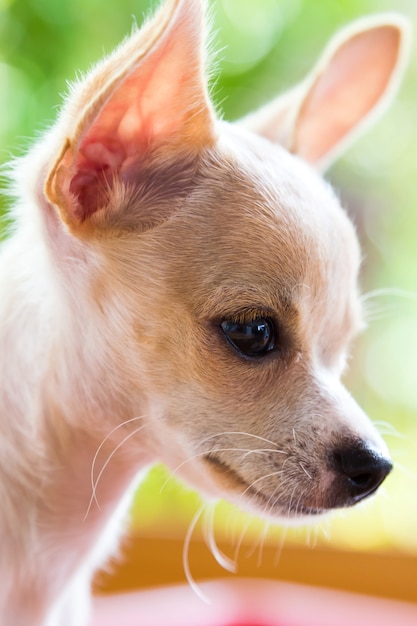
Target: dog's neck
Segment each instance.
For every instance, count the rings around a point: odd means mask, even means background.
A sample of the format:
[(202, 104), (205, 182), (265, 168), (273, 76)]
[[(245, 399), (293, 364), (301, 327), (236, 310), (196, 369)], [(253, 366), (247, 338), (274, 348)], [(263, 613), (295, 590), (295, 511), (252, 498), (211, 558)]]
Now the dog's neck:
[[(137, 471), (153, 459), (152, 444), (148, 437), (144, 416), (146, 412), (146, 398), (140, 387), (140, 380), (135, 384), (114, 364), (117, 322), (107, 312), (98, 310), (91, 299), (91, 285), (85, 277), (85, 268), (76, 260), (65, 269), (53, 266), (54, 256), (42, 240), (34, 247), (24, 246), (25, 229), (5, 247), (0, 262), (0, 353), (5, 356), (0, 362), (2, 385), (0, 392), (0, 411), (13, 416), (12, 420), (1, 421), (10, 431), (7, 439), (15, 441), (19, 463), (25, 462), (32, 471), (34, 481), (46, 490), (50, 477), (54, 483), (54, 492), (44, 497), (53, 508), (51, 498), (68, 498), (68, 514), (85, 517), (92, 494), (92, 485), (111, 454), (111, 471), (102, 471), (97, 489), (97, 499), (103, 512), (107, 502), (117, 501)], [(65, 488), (85, 489), (83, 496), (77, 490), (77, 499), (57, 487), (57, 474), (61, 471)], [(37, 458), (49, 460), (45, 476), (39, 476)], [(66, 288), (59, 287), (56, 272), (67, 272)], [(73, 297), (71, 290), (72, 279), (77, 283), (78, 295)], [(93, 517), (98, 508), (95, 501), (88, 514)], [(72, 481), (67, 476), (75, 471), (79, 476)], [(2, 456), (4, 462), (10, 463), (10, 456)], [(85, 294), (78, 292), (84, 284)], [(121, 353), (128, 348), (120, 344)], [(115, 451), (119, 443), (123, 451)], [(73, 509), (77, 500), (77, 514)], [(103, 323), (108, 325), (107, 334)], [(38, 465), (45, 468), (45, 462)]]
[[(48, 605), (58, 596), (69, 577), (84, 563), (87, 578), (103, 558), (103, 550), (108, 554), (114, 549), (118, 534), (115, 530), (126, 511), (140, 469), (153, 461), (152, 447), (143, 415), (146, 409), (146, 401), (138, 386), (134, 388), (115, 368), (110, 375), (112, 364), (107, 353), (105, 336), (98, 331), (97, 313), (81, 295), (78, 307), (69, 290), (57, 292), (50, 252), (44, 242), (25, 247), (25, 228), (6, 245), (0, 260), (0, 373), (2, 381), (0, 392), (0, 411), (5, 417), (0, 423), (7, 432), (0, 437), (0, 462), (2, 477), (8, 477), (9, 491), (0, 490), (4, 513), (1, 522), (7, 530), (8, 541), (0, 556), (0, 565), (9, 569), (25, 563), (25, 572), (11, 572), (10, 580), (22, 579), (16, 599), (12, 589), (6, 594), (7, 607), (0, 606), (1, 617), (20, 614), (22, 603), (30, 607), (32, 620), (44, 611), (39, 598)], [(22, 514), (22, 501), (28, 510), (35, 511), (39, 524)], [(30, 563), (33, 546), (37, 546), (40, 557), (34, 568)], [(81, 266), (74, 261), (73, 276), (82, 286), (76, 273), (83, 273)], [(37, 600), (37, 582), (51, 593), (51, 599), (41, 591)], [(50, 562), (56, 559), (63, 564), (59, 571), (50, 567)]]

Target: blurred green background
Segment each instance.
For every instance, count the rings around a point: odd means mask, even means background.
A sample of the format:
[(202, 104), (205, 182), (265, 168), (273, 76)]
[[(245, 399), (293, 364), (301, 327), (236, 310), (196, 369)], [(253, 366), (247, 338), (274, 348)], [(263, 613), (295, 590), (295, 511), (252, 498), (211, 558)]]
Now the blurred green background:
[[(356, 343), (346, 384), (363, 407), (379, 425), (391, 449), (396, 469), (376, 498), (342, 514), (337, 514), (314, 530), (294, 530), (285, 535), (286, 541), (322, 540), (352, 549), (392, 548), (417, 552), (417, 208), (417, 57), (414, 46), (411, 63), (399, 95), (389, 112), (327, 173), (357, 225), (364, 252), (362, 287), (364, 292), (375, 292), (367, 301), (369, 327)], [(38, 134), (53, 121), (69, 80), (74, 79), (77, 71), (83, 71), (121, 40), (155, 3), (150, 0), (120, 0), (113, 2), (98, 0), (0, 0), (0, 164), (22, 153)], [(330, 36), (343, 24), (365, 14), (390, 10), (402, 12), (417, 24), (417, 1), (406, 0), (212, 0), (216, 48), (221, 50), (214, 96), (227, 119), (235, 119), (301, 79), (309, 69)], [(143, 532), (183, 532), (200, 504), (199, 497), (178, 484), (159, 466), (152, 471), (139, 490), (134, 507), (134, 525)], [(217, 533), (245, 530), (249, 534), (264, 528), (222, 502), (215, 513)], [(2, 197), (0, 211), (5, 212), (6, 200)], [(282, 532), (272, 529), (272, 535)]]

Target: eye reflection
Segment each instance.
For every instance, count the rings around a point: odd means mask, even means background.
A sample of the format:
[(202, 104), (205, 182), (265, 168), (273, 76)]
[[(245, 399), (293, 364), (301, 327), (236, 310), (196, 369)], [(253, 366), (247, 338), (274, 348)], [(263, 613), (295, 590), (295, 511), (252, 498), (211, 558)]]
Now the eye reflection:
[(230, 320), (224, 320), (221, 324), (222, 330), (227, 340), (237, 352), (245, 356), (252, 357), (262, 357), (275, 348), (275, 335), (274, 324), (271, 319), (260, 317), (249, 321), (241, 322)]

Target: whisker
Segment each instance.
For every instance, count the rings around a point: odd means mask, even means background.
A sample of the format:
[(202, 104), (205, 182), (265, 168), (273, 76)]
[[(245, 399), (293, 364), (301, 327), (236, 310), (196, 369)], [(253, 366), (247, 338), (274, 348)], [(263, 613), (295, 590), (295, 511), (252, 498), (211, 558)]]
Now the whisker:
[(209, 605), (211, 602), (209, 598), (203, 593), (193, 577), (191, 573), (189, 561), (189, 552), (192, 536), (198, 522), (205, 510), (206, 504), (204, 503), (197, 511), (194, 515), (188, 528), (184, 541), (182, 557), (183, 566), (186, 579), (191, 588), (198, 597), (205, 603)]
[(395, 461), (395, 469), (399, 471), (405, 476), (410, 479), (414, 482), (417, 480), (417, 477), (414, 471), (411, 470), (404, 465)]
[(299, 464), (299, 465), (303, 471), (307, 476), (310, 480), (313, 480), (313, 477), (311, 475), (300, 461)]
[(122, 441), (117, 445), (109, 455), (106, 460), (100, 471), (94, 484), (92, 493), (87, 510), (86, 515), (85, 513), (84, 521), (86, 520), (91, 509), (93, 502), (95, 501), (99, 510), (101, 510), (96, 495), (97, 488), (100, 480), (105, 470), (109, 464), (111, 460), (120, 448), (132, 437), (144, 428), (146, 425), (145, 423), (124, 437)]
[(373, 421), (374, 426), (376, 427), (379, 433), (384, 435), (398, 437), (396, 438), (406, 439), (406, 435), (397, 430), (395, 426), (389, 422), (383, 421)]
[[(271, 515), (274, 508), (279, 498), (275, 498), (275, 494), (276, 494), (280, 487), (280, 485), (277, 485), (277, 486), (273, 491), (269, 497), (267, 503), (266, 503), (264, 508), (263, 513), (267, 516)], [(281, 471), (282, 473), (282, 468)]]
[(259, 549), (262, 533), (257, 533), (255, 539), (253, 536), (251, 537), (252, 543), (252, 545), (248, 547), (248, 548), (245, 553), (245, 559), (249, 559), (253, 557), (257, 549)]
[[(208, 441), (216, 437), (220, 437), (226, 435), (231, 435), (246, 436), (262, 441), (271, 445), (276, 449), (277, 445), (276, 443), (264, 437), (247, 432), (243, 431), (222, 431), (224, 432), (219, 432), (202, 439), (201, 443)], [(280, 451), (282, 454), (286, 454), (286, 452)]]
[(294, 428), (292, 430), (293, 440), (296, 447), (298, 445), (297, 442), (296, 432)]
[(254, 449), (234, 447), (217, 447), (201, 452), (195, 454), (189, 457), (176, 466), (173, 470), (171, 470), (168, 476), (162, 485), (160, 489), (160, 494), (168, 483), (181, 468), (188, 463), (194, 460), (212, 453), (219, 452), (240, 452), (244, 453), (244, 458), (249, 455), (255, 453), (269, 454), (270, 453), (287, 454), (279, 450), (269, 449)]
[(275, 552), (274, 557), (273, 563), (274, 567), (278, 567), (281, 558), (284, 545), (287, 536), (288, 530), (288, 526), (283, 526), (280, 537), (280, 539), (278, 542), (277, 548)]
[(361, 296), (361, 301), (364, 306), (364, 315), (367, 322), (375, 321), (386, 318), (390, 314), (396, 311), (398, 307), (398, 302), (396, 301), (383, 305), (373, 301), (378, 298), (391, 297), (401, 298), (411, 302), (417, 302), (417, 293), (396, 288), (382, 288), (371, 291)]
[(393, 297), (403, 298), (417, 303), (417, 293), (399, 288), (391, 287), (381, 288), (369, 291), (361, 295), (360, 299), (362, 303), (367, 302), (376, 298), (385, 297)]
[[(263, 514), (267, 516), (272, 515), (273, 510), (280, 498), (275, 498), (275, 494), (282, 488), (282, 484), (278, 484), (273, 491), (269, 497), (267, 502), (264, 507)], [(286, 462), (290, 460), (290, 457), (287, 457), (284, 461), (281, 468), (277, 472), (277, 474), (281, 474), (281, 476), (284, 474)]]
[(215, 532), (214, 516), (216, 504), (209, 507), (207, 507), (203, 522), (203, 536), (206, 544), (217, 563), (224, 569), (232, 573), (236, 573), (236, 562), (235, 562), (221, 551), (216, 543)]
[(321, 522), (321, 523), (317, 525), (317, 528), (318, 534), (322, 534), (326, 541), (330, 541), (331, 529), (330, 525), (330, 521), (331, 520), (327, 519)]
[(257, 550), (258, 554), (256, 563), (256, 567), (260, 567), (262, 563), (263, 554), (268, 533), (270, 525), (269, 519), (262, 519), (263, 525), (262, 532), (258, 533), (255, 540), (254, 538), (252, 547), (248, 549), (246, 556), (248, 558), (252, 558)]
[(293, 507), (294, 495), (296, 491), (296, 487), (294, 487), (289, 499), (288, 504), (287, 517), (288, 523), (289, 525), (290, 515), (290, 514), (293, 509)]
[(306, 527), (307, 531), (307, 546), (310, 548), (316, 548), (317, 546), (319, 535), (319, 531), (318, 526), (314, 525), (315, 526), (308, 526)]
[[(141, 419), (144, 419), (144, 416), (139, 416), (130, 419), (119, 424), (110, 431), (102, 441), (98, 447), (94, 456), (92, 463), (90, 475), (92, 491), (93, 493), (93, 498), (96, 502), (97, 506), (99, 506), (95, 495), (94, 482), (94, 475), (95, 465), (99, 454), (104, 445), (113, 434), (119, 429), (128, 424)], [(87, 518), (90, 505), (86, 515)]]
[(397, 305), (389, 304), (391, 305), (380, 306), (380, 305), (372, 307), (368, 306), (364, 307), (364, 319), (366, 324), (369, 325), (373, 322), (376, 322), (389, 319), (397, 310)]
[(274, 453), (278, 454), (287, 455), (288, 453), (284, 451), (276, 449), (267, 448), (263, 448), (247, 449), (248, 450), (237, 448), (235, 449), (238, 450), (245, 451), (244, 458), (249, 455), (253, 453)]
[(270, 523), (268, 519), (264, 519), (264, 525), (263, 530), (261, 534), (261, 540), (259, 545), (259, 549), (257, 563), (257, 567), (259, 568), (261, 567), (264, 550), (266, 541), (268, 534)]
[(234, 556), (233, 558), (237, 565), (238, 561), (239, 555), (246, 533), (247, 533), (251, 523), (252, 523), (252, 516), (249, 516), (242, 529), (238, 540), (234, 551)]
[(281, 474), (282, 470), (278, 470), (274, 472), (272, 472), (269, 474), (265, 474), (259, 478), (258, 478), (250, 483), (246, 488), (240, 495), (241, 499), (250, 489), (254, 488), (252, 487), (261, 481), (261, 480), (265, 480), (265, 478), (271, 478), (271, 476), (277, 476)]

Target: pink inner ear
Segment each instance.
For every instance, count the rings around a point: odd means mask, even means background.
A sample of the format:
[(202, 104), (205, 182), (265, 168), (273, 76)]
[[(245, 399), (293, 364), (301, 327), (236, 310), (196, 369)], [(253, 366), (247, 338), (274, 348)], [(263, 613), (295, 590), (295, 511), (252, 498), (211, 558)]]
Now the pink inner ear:
[(198, 116), (207, 104), (201, 99), (204, 94), (200, 84), (200, 77), (187, 45), (179, 45), (177, 41), (168, 39), (153, 54), (150, 60), (140, 65), (117, 87), (82, 140), (76, 159), (76, 171), (70, 183), (70, 192), (78, 199), (77, 218), (84, 220), (102, 206), (115, 178), (123, 178), (123, 173), (137, 171), (151, 146), (170, 141), (176, 135), (182, 138), (182, 144), (187, 140), (186, 125), (193, 119), (198, 125)]
[(390, 26), (384, 26), (358, 33), (343, 44), (336, 52), (323, 73), (317, 79), (300, 110), (296, 139), (295, 151), (308, 161), (316, 163), (327, 154), (365, 118), (380, 101), (386, 90), (393, 74), (398, 58), (400, 34), (399, 30)]
[(160, 153), (162, 148), (173, 154), (180, 151), (195, 152), (215, 142), (213, 113), (207, 93), (203, 72), (203, 3), (198, 0), (168, 0), (161, 8), (155, 19), (128, 40), (90, 75), (69, 109), (68, 118), (74, 120), (71, 130), (66, 134), (67, 140), (46, 182), (45, 189), (46, 195), (60, 210), (64, 221), (70, 224), (82, 221), (108, 205), (114, 183), (139, 181), (145, 160)]
[(114, 178), (120, 171), (126, 155), (121, 143), (115, 140), (106, 142), (95, 141), (89, 136), (87, 140), (83, 143), (78, 153), (77, 170), (70, 183), (70, 192), (77, 200), (76, 217), (82, 221), (95, 212), (105, 200), (106, 191), (111, 187)]
[(106, 194), (111, 187), (115, 178), (121, 176), (121, 172), (127, 161), (138, 160), (146, 151), (153, 133), (146, 123), (143, 112), (146, 107), (146, 91), (149, 80), (143, 68), (139, 68), (117, 88), (83, 139), (77, 154), (76, 163), (76, 171), (70, 183), (70, 192), (78, 199), (77, 216), (82, 221), (98, 210), (105, 201)]

